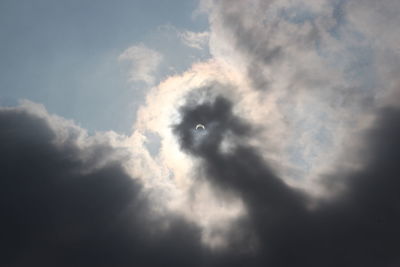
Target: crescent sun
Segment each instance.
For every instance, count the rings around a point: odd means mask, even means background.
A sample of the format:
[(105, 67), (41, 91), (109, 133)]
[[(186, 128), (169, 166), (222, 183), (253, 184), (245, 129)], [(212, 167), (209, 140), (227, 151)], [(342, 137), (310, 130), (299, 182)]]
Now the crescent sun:
[(202, 124), (197, 124), (195, 128), (197, 130), (201, 128), (203, 130), (205, 130), (205, 126)]

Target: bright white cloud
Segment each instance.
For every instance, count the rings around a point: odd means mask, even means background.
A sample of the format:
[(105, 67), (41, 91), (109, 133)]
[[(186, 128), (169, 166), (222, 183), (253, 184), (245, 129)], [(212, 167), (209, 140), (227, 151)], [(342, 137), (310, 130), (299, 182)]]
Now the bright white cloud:
[(142, 81), (149, 85), (153, 84), (155, 81), (155, 72), (159, 66), (163, 58), (163, 56), (158, 52), (149, 48), (142, 44), (132, 46), (127, 49), (117, 58), (121, 61), (127, 61), (130, 65), (129, 80), (133, 82)]
[[(185, 102), (185, 96), (191, 91), (208, 85), (208, 81), (214, 83), (218, 81), (225, 82), (231, 79), (235, 79), (234, 73), (230, 73), (227, 68), (223, 68), (215, 61), (196, 64), (188, 71), (180, 75), (170, 77), (151, 89), (147, 95), (146, 104), (138, 111), (138, 118), (134, 127), (135, 131), (129, 141), (132, 148), (131, 170), (135, 177), (141, 177), (148, 187), (158, 191), (161, 196), (160, 201), (168, 210), (182, 214), (189, 220), (201, 226), (203, 230), (202, 240), (212, 246), (224, 246), (224, 240), (223, 236), (228, 234), (229, 230), (227, 226), (237, 218), (244, 215), (243, 202), (233, 196), (223, 199), (219, 198), (199, 172), (195, 171), (197, 163), (181, 150), (171, 127), (180, 120), (178, 110)], [(149, 153), (145, 146), (149, 132), (161, 137), (161, 147), (158, 155), (154, 156)], [(226, 227), (225, 231), (218, 230), (222, 225)]]

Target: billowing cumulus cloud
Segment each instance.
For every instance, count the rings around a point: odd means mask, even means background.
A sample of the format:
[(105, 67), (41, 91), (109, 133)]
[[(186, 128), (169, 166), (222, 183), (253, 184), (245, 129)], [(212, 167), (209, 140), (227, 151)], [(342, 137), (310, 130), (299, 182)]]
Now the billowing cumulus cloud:
[[(163, 266), (168, 263), (177, 266), (262, 266), (266, 264), (284, 266), (321, 266), (358, 266), (396, 266), (400, 261), (397, 250), (399, 216), (398, 179), (398, 167), (400, 110), (386, 109), (380, 112), (373, 128), (365, 133), (366, 146), (362, 152), (369, 167), (350, 173), (337, 171), (329, 175), (347, 188), (336, 198), (316, 203), (304, 193), (285, 184), (264, 161), (256, 148), (238, 143), (227, 153), (219, 148), (225, 136), (233, 135), (239, 140), (253, 134), (254, 129), (245, 121), (233, 114), (233, 103), (222, 97), (196, 106), (184, 106), (180, 109), (181, 121), (173, 126), (180, 148), (201, 163), (192, 169), (198, 174), (202, 173), (207, 181), (220, 193), (218, 199), (230, 198), (230, 193), (242, 199), (247, 211), (247, 217), (230, 224), (231, 233), (223, 238), (228, 242), (222, 250), (211, 251), (201, 240), (201, 229), (177, 216), (153, 213), (151, 196), (138, 179), (131, 176), (124, 166), (127, 151), (120, 150), (111, 136), (90, 136), (72, 123), (48, 114), (39, 106), (29, 103), (17, 108), (2, 108), (0, 112), (2, 149), (2, 216), (2, 263), (11, 266), (104, 266), (123, 266), (137, 264), (148, 266)], [(200, 120), (209, 120), (206, 139), (196, 141), (192, 125)]]
[(20, 107), (0, 109), (1, 168), (2, 172), (1, 179), (0, 211), (2, 216), (0, 224), (1, 238), (0, 245), (1, 249), (0, 260), (2, 266), (125, 266), (129, 265), (152, 266), (163, 266), (167, 263), (176, 266), (192, 266), (201, 251), (197, 241), (197, 230), (177, 217), (170, 216), (154, 217), (149, 204), (148, 194), (137, 179), (129, 175), (124, 166), (127, 153), (114, 145), (113, 137), (108, 135), (89, 136), (81, 129), (72, 123), (58, 117), (49, 115), (41, 106), (27, 102)]
[[(363, 239), (352, 239), (353, 245), (363, 247), (348, 257), (341, 251), (339, 240), (327, 232), (337, 223), (336, 231), (352, 232), (361, 221), (347, 214), (366, 207), (364, 199), (347, 201), (351, 194), (358, 194), (352, 183), (362, 184), (363, 176), (370, 177), (371, 159), (361, 152), (378, 139), (366, 139), (365, 134), (387, 115), (382, 110), (387, 106), (395, 109), (388, 113), (395, 114), (399, 103), (395, 99), (399, 92), (395, 74), (398, 67), (398, 51), (390, 34), (378, 39), (378, 28), (397, 24), (397, 16), (384, 17), (389, 6), (395, 9), (393, 1), (386, 1), (378, 13), (371, 2), (363, 2), (358, 10), (358, 1), (253, 1), (249, 2), (237, 1), (202, 1), (200, 10), (208, 14), (210, 25), (209, 49), (212, 57), (209, 61), (195, 64), (191, 69), (181, 75), (169, 78), (149, 92), (146, 104), (141, 108), (136, 124), (136, 133), (146, 140), (147, 135), (154, 134), (160, 138), (160, 153), (147, 159), (158, 170), (162, 165), (169, 178), (169, 185), (179, 192), (177, 198), (172, 197), (175, 209), (192, 219), (204, 230), (219, 233), (215, 223), (201, 222), (206, 216), (210, 222), (224, 218), (207, 211), (198, 216), (189, 206), (207, 201), (210, 211), (217, 209), (224, 200), (221, 190), (238, 203), (224, 208), (241, 210), (226, 217), (226, 229), (236, 229), (235, 223), (249, 217), (253, 223), (256, 234), (252, 234), (249, 227), (244, 230), (252, 247), (260, 247), (262, 261), (294, 265), (281, 259), (286, 247), (301, 264), (324, 265), (322, 260), (338, 253), (336, 264), (357, 264), (362, 249), (375, 249), (372, 238), (362, 246)], [(301, 250), (294, 252), (296, 245), (306, 246), (309, 238), (316, 242), (327, 242), (326, 247), (319, 250), (320, 256), (312, 260)], [(212, 202), (209, 197), (187, 198), (199, 187), (199, 183), (211, 184), (209, 195), (217, 196)], [(200, 134), (193, 129), (198, 122), (206, 125), (206, 131)], [(268, 198), (271, 202), (271, 218), (276, 224), (267, 221), (268, 206)], [(363, 221), (375, 215), (365, 210)], [(312, 228), (318, 229), (320, 237), (311, 236)], [(275, 230), (283, 235), (282, 240), (272, 235)], [(230, 240), (226, 234), (221, 234), (222, 240)], [(270, 223), (272, 228), (259, 229)], [(341, 207), (347, 205), (354, 207), (347, 210)], [(161, 174), (147, 168), (148, 173)], [(369, 21), (364, 17), (374, 17), (373, 22)], [(293, 238), (283, 232), (293, 233)], [(366, 23), (376, 24), (369, 28)], [(281, 223), (283, 228), (274, 228)], [(213, 243), (205, 240), (205, 245)]]
[[(397, 225), (400, 221), (399, 198), (397, 192), (400, 188), (398, 177), (400, 171), (396, 163), (400, 146), (397, 136), (400, 132), (400, 110), (390, 109), (381, 111), (374, 127), (365, 134), (367, 144), (361, 152), (366, 154), (367, 167), (362, 170), (346, 173), (337, 170), (328, 177), (345, 186), (346, 191), (328, 201), (315, 201), (305, 194), (285, 184), (262, 159), (257, 150), (249, 146), (239, 145), (228, 154), (218, 149), (221, 144), (223, 136), (231, 132), (241, 137), (250, 134), (252, 130), (232, 115), (232, 107), (228, 100), (217, 98), (214, 102), (184, 109), (182, 122), (175, 127), (182, 149), (202, 161), (201, 170), (207, 173), (208, 179), (217, 187), (225, 191), (232, 191), (242, 198), (248, 211), (250, 221), (237, 231), (247, 234), (241, 238), (242, 250), (246, 251), (241, 259), (251, 266), (369, 266), (395, 266), (400, 263), (400, 258), (397, 253), (396, 241), (400, 236)], [(190, 126), (201, 117), (208, 119), (217, 126), (208, 132), (208, 138), (197, 144)]]
[[(38, 261), (41, 265), (74, 266), (328, 266), (396, 266), (400, 264), (397, 241), (400, 237), (399, 167), (396, 160), (399, 156), (400, 117), (398, 72), (400, 68), (398, 43), (399, 5), (393, 0), (380, 1), (379, 5), (372, 1), (271, 1), (201, 0), (198, 12), (205, 12), (209, 19), (210, 29), (201, 33), (180, 31), (183, 43), (198, 49), (207, 44), (211, 58), (194, 64), (183, 73), (169, 77), (150, 89), (134, 123), (131, 136), (122, 136), (112, 132), (89, 135), (71, 122), (49, 114), (37, 105), (26, 103), (20, 107), (0, 109), (3, 177), (2, 211), (4, 218), (1, 228), (5, 236), (2, 240), (3, 262), (13, 266), (26, 266)], [(128, 48), (119, 58), (133, 63), (130, 79), (154, 85), (153, 73), (162, 59), (158, 53), (141, 45)], [(204, 131), (195, 130), (198, 123), (205, 125)]]

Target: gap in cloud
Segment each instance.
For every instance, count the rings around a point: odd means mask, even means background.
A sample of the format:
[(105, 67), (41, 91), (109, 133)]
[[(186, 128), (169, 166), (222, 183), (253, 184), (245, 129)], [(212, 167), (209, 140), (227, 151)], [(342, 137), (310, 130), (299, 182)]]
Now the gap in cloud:
[(145, 137), (146, 135), (146, 139), (145, 146), (146, 148), (149, 152), (152, 157), (156, 157), (159, 154), (161, 146), (161, 139), (159, 135), (155, 133), (151, 132), (146, 132)]

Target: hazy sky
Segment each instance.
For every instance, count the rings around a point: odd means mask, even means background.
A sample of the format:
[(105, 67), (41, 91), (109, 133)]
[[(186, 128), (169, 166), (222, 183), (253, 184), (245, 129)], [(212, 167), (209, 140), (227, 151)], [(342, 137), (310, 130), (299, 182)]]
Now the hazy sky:
[(261, 0), (133, 1), (1, 1), (0, 6), (0, 235), (0, 265), (14, 267), (36, 266), (85, 267), (167, 266), (184, 267), (262, 267), (331, 267), (400, 267), (399, 241), (400, 237), (400, 77), (400, 2), (396, 0)]

